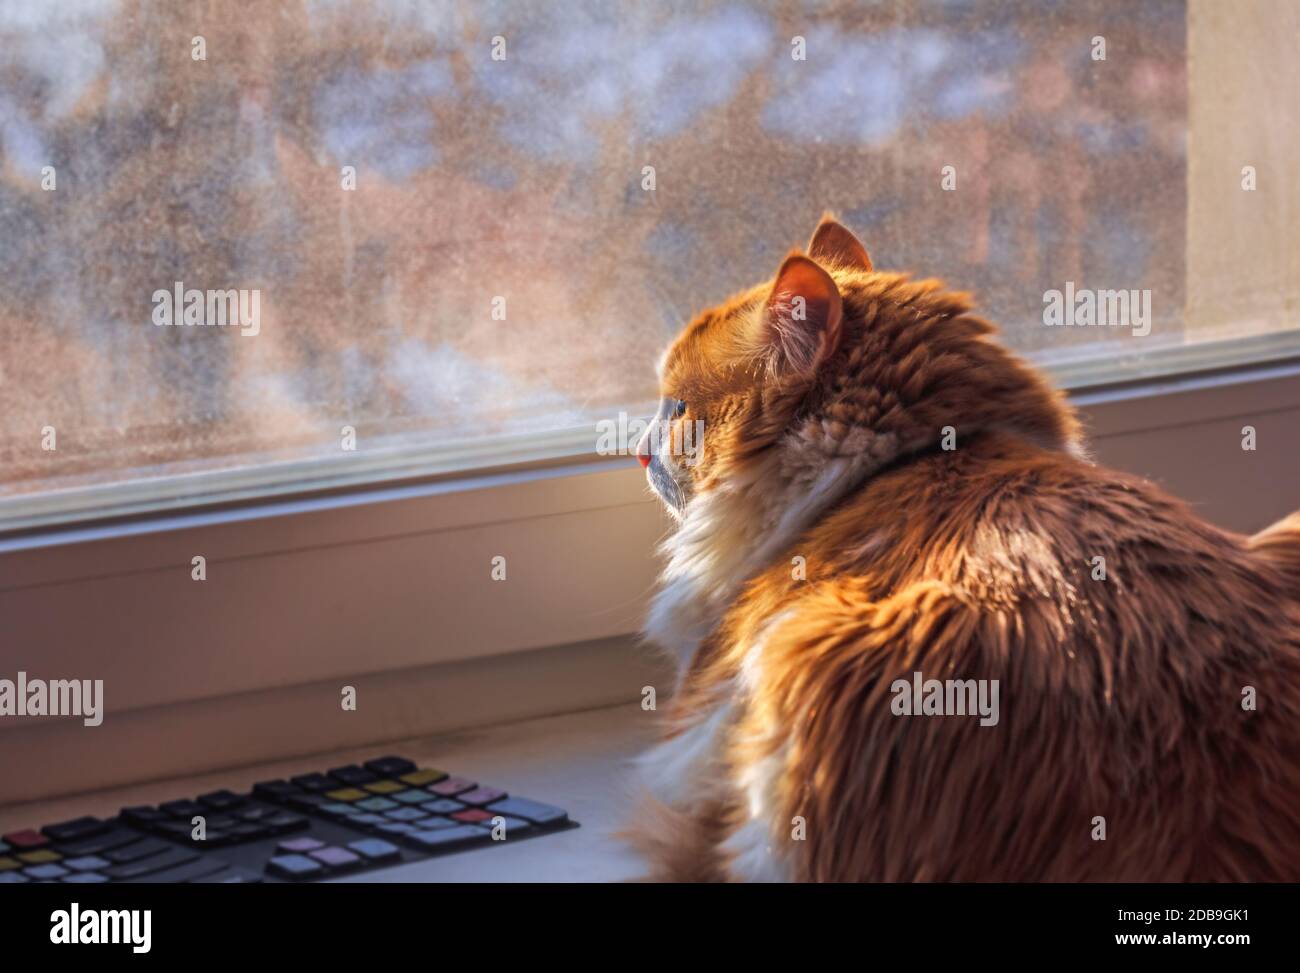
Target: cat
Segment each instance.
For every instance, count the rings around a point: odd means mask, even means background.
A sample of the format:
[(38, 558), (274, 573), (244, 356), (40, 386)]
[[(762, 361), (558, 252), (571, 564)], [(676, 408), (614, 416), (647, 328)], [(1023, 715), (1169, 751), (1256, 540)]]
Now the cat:
[[(638, 763), (647, 794), (629, 834), (658, 881), (1300, 881), (1300, 513), (1249, 539), (1211, 526), (1149, 482), (1090, 463), (1071, 405), (1034, 368), (997, 342), (994, 327), (971, 312), (970, 298), (933, 281), (875, 270), (861, 241), (827, 213), (805, 250), (788, 255), (773, 278), (692, 319), (659, 362), (662, 405), (636, 452), (652, 487), (677, 520), (644, 634), (676, 658), (678, 674), (660, 740)], [(695, 451), (674, 450), (676, 425), (703, 422), (704, 434)]]

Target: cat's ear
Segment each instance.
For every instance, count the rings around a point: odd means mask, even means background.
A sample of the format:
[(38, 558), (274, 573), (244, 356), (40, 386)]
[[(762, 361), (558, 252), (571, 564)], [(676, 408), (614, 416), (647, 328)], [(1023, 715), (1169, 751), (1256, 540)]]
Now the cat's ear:
[(834, 265), (868, 271), (873, 271), (873, 265), (866, 249), (853, 233), (837, 221), (828, 211), (823, 216), (808, 245), (807, 252), (815, 260)]
[(777, 372), (811, 373), (837, 349), (839, 343), (843, 312), (841, 295), (832, 277), (813, 260), (801, 254), (793, 253), (782, 264), (763, 311), (761, 340), (766, 354)]

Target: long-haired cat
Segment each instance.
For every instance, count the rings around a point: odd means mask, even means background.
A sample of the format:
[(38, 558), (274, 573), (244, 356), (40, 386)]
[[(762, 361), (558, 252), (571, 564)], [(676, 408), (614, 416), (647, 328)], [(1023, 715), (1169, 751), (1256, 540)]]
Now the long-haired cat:
[[(999, 344), (965, 297), (934, 282), (876, 270), (853, 233), (827, 216), (806, 250), (787, 257), (775, 277), (696, 317), (670, 347), (660, 366), (663, 400), (655, 430), (637, 448), (651, 485), (679, 520), (646, 633), (680, 661), (663, 740), (642, 760), (649, 796), (633, 833), (658, 879), (860, 881), (1300, 880), (1300, 515), (1249, 539), (1213, 527), (1150, 483), (1090, 463), (1072, 410), (1037, 371)], [(677, 424), (703, 420), (698, 449), (682, 450)]]

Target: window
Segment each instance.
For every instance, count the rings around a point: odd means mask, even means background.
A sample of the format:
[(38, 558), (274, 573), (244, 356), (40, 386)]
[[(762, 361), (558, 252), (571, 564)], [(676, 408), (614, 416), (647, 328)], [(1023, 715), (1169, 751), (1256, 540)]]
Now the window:
[[(829, 207), (861, 234), (880, 267), (909, 269), (972, 290), (1012, 343), (1077, 383), (1296, 352), (1294, 308), (1300, 296), (1293, 171), (1300, 135), (1294, 123), (1296, 4), (1160, 0), (743, 3), (378, 1), (179, 5), (162, 0), (87, 0), (58, 4), (0, 1), (0, 526), (594, 452), (597, 420), (650, 412), (655, 355), (691, 312), (767, 275)], [(1048, 294), (1090, 291), (1116, 314), (1120, 294), (1133, 300), (1110, 326), (1047, 326)]]

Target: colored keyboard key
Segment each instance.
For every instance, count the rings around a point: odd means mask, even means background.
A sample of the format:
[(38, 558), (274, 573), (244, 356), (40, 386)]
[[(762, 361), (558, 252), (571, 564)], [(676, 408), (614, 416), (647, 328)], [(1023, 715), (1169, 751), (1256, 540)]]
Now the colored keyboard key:
[(392, 793), (389, 798), (401, 803), (415, 805), (430, 802), (438, 799), (436, 796), (425, 791), (417, 789), (410, 789)]
[(358, 841), (350, 842), (347, 847), (352, 852), (371, 862), (381, 863), (400, 859), (400, 848), (382, 839), (372, 838)]
[(95, 855), (88, 855), (79, 857), (66, 859), (61, 863), (76, 871), (95, 871), (111, 864), (108, 860)]
[(63, 856), (55, 851), (48, 849), (38, 849), (33, 851), (19, 853), (16, 857), (25, 863), (35, 865), (60, 861)]
[(471, 825), (458, 825), (450, 828), (420, 831), (408, 835), (405, 840), (426, 851), (442, 851), (491, 841), (490, 833), (485, 829)]
[(385, 812), (384, 817), (390, 820), (397, 821), (411, 821), (420, 820), (428, 815), (422, 808), (406, 807), (401, 807), (396, 809)]
[(448, 814), (465, 809), (465, 805), (456, 800), (448, 799), (441, 799), (436, 801), (422, 805), (420, 808), (428, 813)]
[(503, 799), (508, 796), (505, 791), (488, 787), (479, 787), (456, 795), (456, 799), (466, 804), (475, 805), (485, 805), (495, 801)]
[(473, 808), (451, 814), (450, 817), (454, 820), (464, 823), (477, 823), (488, 820), (493, 816), (490, 813), (481, 809)]
[(35, 848), (48, 843), (49, 839), (38, 831), (29, 829), (4, 835), (3, 840), (15, 849)]
[(333, 791), (327, 792), (323, 795), (330, 800), (336, 802), (352, 802), (364, 800), (371, 796), (366, 792), (356, 788), (341, 788)]
[(268, 863), (267, 868), (268, 873), (290, 879), (300, 879), (314, 877), (324, 873), (325, 865), (301, 854), (291, 854), (272, 857)]
[(110, 881), (108, 877), (98, 872), (90, 871), (88, 872), (76, 872), (68, 874), (61, 879), (62, 882), (68, 884), (99, 884), (106, 883)]
[(440, 770), (429, 768), (423, 768), (398, 777), (400, 781), (412, 787), (424, 787), (449, 777), (446, 773)]
[(336, 846), (329, 846), (308, 853), (310, 857), (332, 869), (339, 870), (351, 868), (361, 864), (361, 859), (357, 854)]
[(568, 813), (560, 808), (523, 798), (514, 797), (491, 803), (487, 809), (493, 812), (516, 817), (526, 820), (542, 827), (551, 827), (568, 821)]
[(303, 854), (324, 847), (325, 843), (313, 838), (303, 837), (280, 842), (277, 846), (278, 851), (293, 854)]
[(452, 797), (460, 793), (472, 790), (477, 787), (476, 782), (457, 777), (449, 777), (425, 788), (432, 793), (447, 797)]
[(535, 826), (531, 823), (518, 818), (500, 815), (493, 815), (490, 819), (478, 822), (478, 826), (491, 829), (494, 835), (499, 833), (504, 837), (516, 836), (532, 830)]

